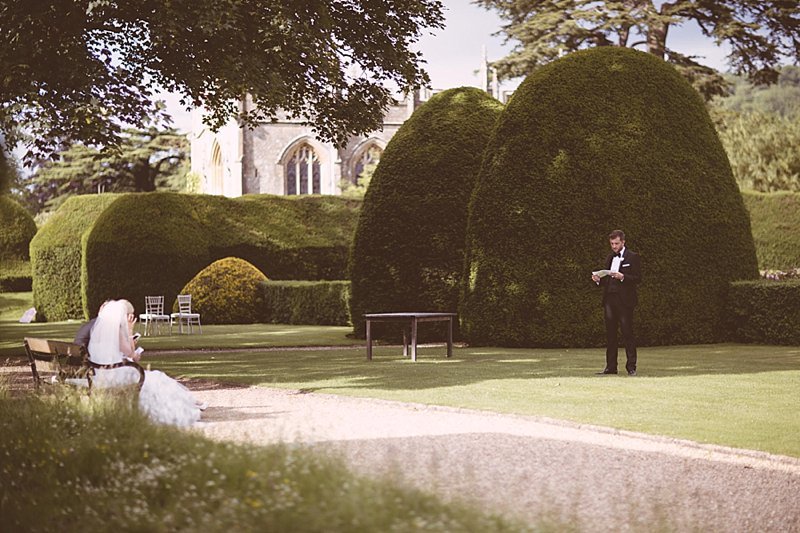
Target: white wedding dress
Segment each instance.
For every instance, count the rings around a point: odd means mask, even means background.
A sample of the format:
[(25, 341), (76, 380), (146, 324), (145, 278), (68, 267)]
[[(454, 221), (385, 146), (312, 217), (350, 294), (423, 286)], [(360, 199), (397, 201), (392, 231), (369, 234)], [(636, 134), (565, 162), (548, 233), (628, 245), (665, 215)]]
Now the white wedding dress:
[[(186, 427), (200, 420), (201, 412), (199, 405), (190, 391), (174, 379), (159, 371), (147, 371), (145, 373), (144, 383), (139, 395), (139, 407), (154, 422)], [(110, 364), (122, 361), (124, 356), (120, 348), (120, 336), (128, 334), (127, 325), (127, 310), (123, 301), (111, 301), (102, 308), (92, 330), (88, 347), (91, 361), (101, 364)], [(103, 388), (134, 384), (138, 382), (140, 374), (134, 367), (120, 367), (115, 369), (97, 369), (93, 382), (93, 387)]]

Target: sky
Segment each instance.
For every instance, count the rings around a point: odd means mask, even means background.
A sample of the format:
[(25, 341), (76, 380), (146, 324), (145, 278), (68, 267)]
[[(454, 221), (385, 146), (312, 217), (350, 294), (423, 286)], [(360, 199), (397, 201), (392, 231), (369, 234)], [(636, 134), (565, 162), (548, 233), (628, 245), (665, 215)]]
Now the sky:
[[(476, 72), (480, 65), (482, 46), (486, 46), (489, 61), (500, 59), (509, 53), (513, 47), (513, 43), (504, 43), (503, 37), (494, 35), (501, 27), (503, 22), (496, 13), (475, 5), (468, 0), (442, 0), (445, 7), (446, 27), (442, 30), (438, 30), (432, 35), (426, 35), (420, 42), (420, 48), (427, 61), (427, 71), (431, 77), (433, 89), (445, 89), (464, 85), (477, 87), (479, 80)], [(707, 56), (697, 61), (725, 72), (727, 68), (724, 59), (727, 52), (714, 45), (713, 41), (703, 36), (696, 23), (692, 22), (679, 27), (671, 27), (667, 42), (671, 48), (686, 55), (696, 55)], [(520, 80), (508, 82), (502, 87), (510, 89), (519, 84)]]
[[(426, 30), (418, 44), (426, 61), (425, 68), (431, 79), (432, 89), (439, 90), (462, 86), (479, 86), (478, 70), (481, 66), (482, 48), (486, 46), (488, 61), (500, 59), (511, 51), (513, 44), (504, 42), (502, 37), (494, 35), (503, 23), (496, 13), (475, 5), (468, 0), (444, 0), (445, 28), (440, 30)], [(727, 52), (702, 35), (696, 23), (692, 22), (676, 27), (671, 27), (667, 43), (669, 47), (686, 55), (704, 56), (697, 61), (721, 71), (728, 71), (725, 59)], [(190, 124), (189, 113), (182, 109), (174, 95), (165, 95), (168, 109), (173, 116), (177, 128), (187, 132)], [(519, 84), (521, 79), (501, 83), (501, 90), (511, 90)]]

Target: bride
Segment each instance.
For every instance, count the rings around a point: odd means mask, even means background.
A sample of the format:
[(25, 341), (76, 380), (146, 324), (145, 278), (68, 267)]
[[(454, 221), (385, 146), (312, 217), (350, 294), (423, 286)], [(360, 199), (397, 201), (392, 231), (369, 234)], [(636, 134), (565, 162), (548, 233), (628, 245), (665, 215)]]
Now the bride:
[[(131, 303), (126, 300), (113, 300), (108, 302), (101, 308), (91, 332), (88, 350), (92, 361), (101, 364), (119, 363), (125, 356), (137, 361), (139, 356), (135, 351), (135, 344), (131, 336), (134, 319), (134, 309)], [(152, 420), (158, 423), (188, 426), (199, 420), (201, 408), (189, 390), (172, 378), (162, 372), (148, 370), (139, 397), (140, 408)], [(114, 369), (97, 369), (93, 384), (99, 388), (133, 384), (139, 380), (139, 371), (130, 367), (121, 367)]]

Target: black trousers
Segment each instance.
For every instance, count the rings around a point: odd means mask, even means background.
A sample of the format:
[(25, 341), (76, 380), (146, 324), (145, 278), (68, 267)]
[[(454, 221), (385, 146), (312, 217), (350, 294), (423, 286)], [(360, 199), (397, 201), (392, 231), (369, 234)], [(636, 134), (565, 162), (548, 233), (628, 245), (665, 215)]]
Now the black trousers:
[(626, 371), (636, 370), (637, 358), (637, 350), (633, 330), (633, 307), (623, 305), (618, 293), (607, 293), (604, 309), (604, 318), (607, 338), (606, 361), (606, 368), (610, 371), (617, 371), (618, 349), (618, 329), (621, 329), (626, 352)]

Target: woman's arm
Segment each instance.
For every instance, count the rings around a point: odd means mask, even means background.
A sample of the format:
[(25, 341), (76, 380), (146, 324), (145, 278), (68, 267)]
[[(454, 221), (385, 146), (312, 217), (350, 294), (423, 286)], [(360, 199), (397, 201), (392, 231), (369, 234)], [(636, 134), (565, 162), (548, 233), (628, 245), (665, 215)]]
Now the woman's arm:
[(136, 351), (136, 342), (133, 336), (133, 332), (136, 321), (135, 315), (129, 314), (128, 316), (127, 327), (124, 335), (121, 331), (120, 345), (120, 349), (124, 356), (138, 362), (140, 355)]

